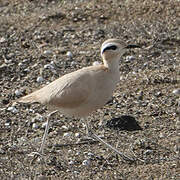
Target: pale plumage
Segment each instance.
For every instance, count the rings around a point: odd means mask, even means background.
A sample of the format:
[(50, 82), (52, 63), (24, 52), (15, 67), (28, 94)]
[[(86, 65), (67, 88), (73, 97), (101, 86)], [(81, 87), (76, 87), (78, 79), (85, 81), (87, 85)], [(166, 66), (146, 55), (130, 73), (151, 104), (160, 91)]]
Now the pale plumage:
[[(120, 75), (119, 68), (119, 62), (120, 58), (124, 53), (127, 48), (138, 47), (136, 46), (128, 46), (120, 40), (116, 39), (109, 39), (102, 44), (101, 50), (101, 54), (103, 61), (103, 65), (90, 66), (65, 75), (54, 81), (48, 85), (20, 99), (19, 102), (28, 103), (32, 103), (36, 102), (47, 105), (51, 108), (58, 110), (66, 115), (78, 117), (83, 117), (87, 116), (92, 112), (101, 107), (110, 99), (117, 84), (119, 80)], [(42, 152), (45, 139), (47, 133), (46, 133), (42, 144), (41, 150)]]

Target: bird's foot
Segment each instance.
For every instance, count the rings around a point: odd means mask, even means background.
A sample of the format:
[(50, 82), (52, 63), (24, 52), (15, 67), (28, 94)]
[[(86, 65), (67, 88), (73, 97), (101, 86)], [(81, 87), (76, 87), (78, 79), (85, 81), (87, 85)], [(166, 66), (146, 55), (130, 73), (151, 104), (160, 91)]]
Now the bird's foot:
[(87, 132), (88, 132), (88, 136), (94, 139), (95, 139), (100, 142), (107, 146), (108, 148), (112, 150), (119, 155), (125, 160), (130, 162), (134, 162), (137, 160), (133, 158), (126, 155), (119, 151), (115, 148), (106, 142), (98, 136), (97, 135), (93, 133), (91, 129), (88, 129)]
[(46, 155), (44, 154), (43, 153), (39, 151), (40, 152), (32, 152), (28, 155), (32, 157), (33, 157), (33, 158), (30, 163), (31, 164), (35, 163), (33, 162), (35, 161), (39, 158), (42, 159), (44, 159), (42, 158)]

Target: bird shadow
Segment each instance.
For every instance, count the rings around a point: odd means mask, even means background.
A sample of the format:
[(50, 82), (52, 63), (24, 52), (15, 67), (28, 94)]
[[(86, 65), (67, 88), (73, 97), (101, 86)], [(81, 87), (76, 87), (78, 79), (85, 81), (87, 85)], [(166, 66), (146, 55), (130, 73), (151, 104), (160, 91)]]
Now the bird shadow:
[(122, 115), (122, 116), (108, 120), (105, 126), (111, 129), (118, 130), (124, 130), (131, 131), (142, 130), (142, 129), (139, 124), (133, 116), (127, 115)]

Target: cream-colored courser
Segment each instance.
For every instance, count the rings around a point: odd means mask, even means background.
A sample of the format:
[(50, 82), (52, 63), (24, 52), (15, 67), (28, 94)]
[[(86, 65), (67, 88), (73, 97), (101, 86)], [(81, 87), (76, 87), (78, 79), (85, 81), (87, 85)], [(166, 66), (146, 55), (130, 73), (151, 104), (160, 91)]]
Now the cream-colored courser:
[[(42, 88), (26, 96), (21, 98), (18, 102), (27, 103), (33, 103), (37, 102), (42, 104), (47, 105), (51, 108), (55, 109), (56, 111), (50, 113), (50, 115), (58, 110), (65, 115), (84, 118), (94, 111), (104, 106), (111, 97), (116, 86), (119, 81), (120, 77), (119, 66), (119, 62), (121, 57), (125, 52), (129, 48), (134, 48), (139, 46), (133, 45), (127, 45), (123, 42), (117, 39), (109, 39), (102, 44), (101, 50), (101, 54), (103, 61), (103, 65), (98, 65), (86, 67), (65, 75), (56, 80)], [(116, 149), (109, 145), (88, 129), (90, 135), (105, 144), (109, 147), (128, 160), (133, 160), (133, 159), (121, 153)], [(42, 144), (40, 149), (40, 153), (43, 153), (43, 150), (48, 129), (48, 120)]]

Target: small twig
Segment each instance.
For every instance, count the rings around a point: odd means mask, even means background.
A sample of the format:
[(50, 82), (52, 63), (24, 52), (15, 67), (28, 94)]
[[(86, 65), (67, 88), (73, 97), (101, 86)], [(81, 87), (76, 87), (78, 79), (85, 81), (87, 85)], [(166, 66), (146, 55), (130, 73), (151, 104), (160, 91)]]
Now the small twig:
[(145, 163), (145, 160), (142, 159), (138, 157), (134, 151), (133, 150), (132, 144), (130, 144), (130, 148), (131, 152), (137, 160), (141, 161), (141, 162)]
[(60, 144), (56, 144), (55, 147), (61, 147), (74, 146), (88, 144), (94, 144), (100, 142), (96, 140), (92, 140), (90, 139), (83, 142), (73, 143)]

